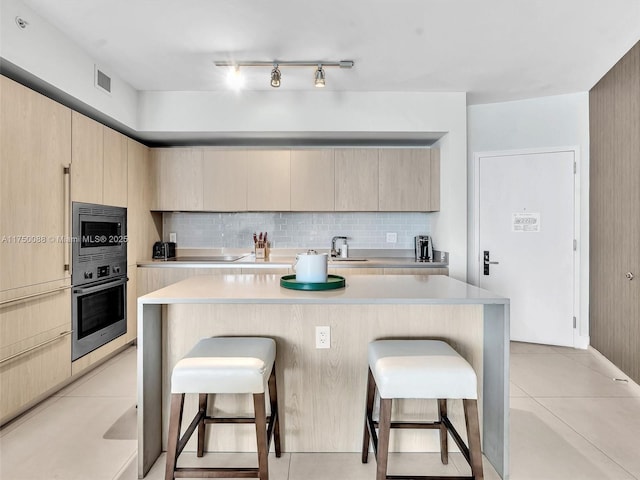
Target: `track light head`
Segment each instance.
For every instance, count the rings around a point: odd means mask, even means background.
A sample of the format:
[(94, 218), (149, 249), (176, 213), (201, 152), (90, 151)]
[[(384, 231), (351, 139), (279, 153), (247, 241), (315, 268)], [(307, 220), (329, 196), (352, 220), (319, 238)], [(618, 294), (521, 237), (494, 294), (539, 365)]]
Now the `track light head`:
[(319, 64), (317, 69), (315, 73), (315, 79), (314, 83), (315, 87), (321, 88), (325, 87), (325, 73), (323, 68), (321, 64)]
[(278, 64), (274, 64), (274, 68), (271, 72), (271, 79), (270, 83), (272, 87), (276, 88), (280, 87), (281, 81), (281, 73), (278, 67)]

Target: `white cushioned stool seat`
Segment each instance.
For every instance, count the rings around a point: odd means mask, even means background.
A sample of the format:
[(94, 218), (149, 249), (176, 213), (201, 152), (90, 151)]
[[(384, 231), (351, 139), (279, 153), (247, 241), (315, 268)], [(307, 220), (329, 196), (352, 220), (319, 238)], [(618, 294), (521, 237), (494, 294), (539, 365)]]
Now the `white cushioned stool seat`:
[(380, 340), (369, 343), (368, 356), (369, 365), (374, 378), (381, 398), (390, 398), (477, 399), (477, 377), (470, 364), (445, 342), (436, 340)]
[(271, 338), (253, 337), (216, 337), (201, 339), (191, 351), (178, 362), (173, 369), (171, 381), (171, 393), (231, 393), (236, 394), (265, 392), (265, 386), (268, 380), (275, 361), (276, 347), (275, 341)]

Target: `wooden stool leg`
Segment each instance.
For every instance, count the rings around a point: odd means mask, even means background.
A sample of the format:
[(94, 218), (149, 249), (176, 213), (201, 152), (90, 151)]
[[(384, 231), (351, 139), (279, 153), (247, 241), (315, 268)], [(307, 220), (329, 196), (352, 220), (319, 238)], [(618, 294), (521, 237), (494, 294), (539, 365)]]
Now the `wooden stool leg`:
[(254, 409), (256, 433), (258, 460), (259, 478), (261, 480), (268, 480), (268, 462), (267, 439), (266, 414), (265, 399), (264, 392), (259, 394), (253, 394), (254, 404)]
[(447, 406), (446, 399), (438, 399), (439, 415), (440, 428), (439, 429), (440, 439), (441, 461), (444, 465), (448, 464), (448, 437), (446, 425), (443, 422), (443, 417), (447, 417)]
[(375, 400), (375, 393), (376, 387), (373, 375), (370, 369), (368, 370), (367, 393), (364, 421), (363, 445), (362, 448), (362, 463), (367, 463), (369, 450), (370, 440), (369, 426), (372, 419), (374, 402)]
[(180, 437), (180, 430), (182, 419), (184, 400), (185, 394), (171, 394), (171, 395), (170, 417), (168, 433), (168, 439), (166, 461), (165, 480), (174, 480), (175, 476), (174, 477), (178, 454), (177, 450)]
[(376, 480), (386, 480), (387, 473), (388, 455), (390, 435), (391, 412), (392, 408), (392, 399), (386, 399), (380, 398), (380, 415), (379, 422), (378, 445), (376, 458), (377, 462), (377, 467)]
[(274, 363), (268, 383), (269, 394), (271, 411), (271, 415), (274, 419), (273, 436), (276, 458), (281, 457), (281, 452), (280, 429), (278, 404), (277, 395), (276, 370), (275, 363)]
[(463, 402), (469, 449), (470, 463), (472, 474), (475, 480), (483, 480), (483, 473), (482, 456), (480, 439), (479, 422), (477, 406), (477, 401), (474, 399), (464, 399)]
[(204, 450), (205, 428), (205, 419), (207, 411), (207, 406), (208, 394), (204, 394), (200, 393), (199, 396), (199, 410), (202, 414), (201, 419), (198, 424), (198, 433), (197, 456), (202, 458)]

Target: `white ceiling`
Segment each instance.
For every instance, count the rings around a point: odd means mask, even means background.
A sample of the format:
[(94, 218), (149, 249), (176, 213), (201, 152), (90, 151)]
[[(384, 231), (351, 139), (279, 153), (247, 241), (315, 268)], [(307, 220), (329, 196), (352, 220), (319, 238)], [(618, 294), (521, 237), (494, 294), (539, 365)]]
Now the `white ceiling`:
[[(316, 3), (299, 0), (23, 0), (26, 4), (84, 48), (107, 73), (115, 74), (139, 90), (182, 91), (214, 91), (227, 89), (226, 69), (214, 66), (214, 60), (242, 61), (247, 60), (354, 60), (353, 70), (327, 69), (327, 89), (343, 91), (468, 92), (468, 103), (477, 104), (587, 91), (640, 39), (640, 0), (324, 0)], [(282, 68), (282, 90), (313, 89), (313, 68)], [(269, 66), (248, 71), (247, 89), (276, 91), (269, 86)]]

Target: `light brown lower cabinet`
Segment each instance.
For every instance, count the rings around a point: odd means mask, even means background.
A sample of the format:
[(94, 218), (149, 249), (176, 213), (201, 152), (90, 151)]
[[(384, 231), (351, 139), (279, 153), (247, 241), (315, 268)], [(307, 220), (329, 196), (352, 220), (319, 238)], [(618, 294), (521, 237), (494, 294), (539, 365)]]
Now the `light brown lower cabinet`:
[(0, 404), (0, 425), (44, 399), (71, 376), (71, 310), (70, 287), (56, 292), (6, 304), (0, 306), (0, 390), (2, 397)]

